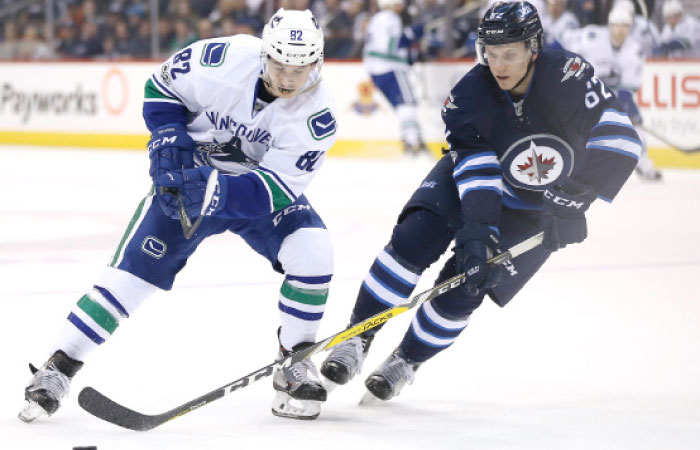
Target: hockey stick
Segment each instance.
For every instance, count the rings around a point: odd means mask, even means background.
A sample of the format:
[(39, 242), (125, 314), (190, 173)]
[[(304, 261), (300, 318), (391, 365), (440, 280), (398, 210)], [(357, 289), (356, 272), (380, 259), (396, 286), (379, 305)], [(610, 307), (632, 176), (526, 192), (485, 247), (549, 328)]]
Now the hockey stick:
[(218, 169), (213, 169), (208, 178), (200, 214), (193, 224), (188, 215), (182, 199), (177, 189), (175, 188), (167, 188), (161, 187), (160, 190), (161, 195), (167, 193), (175, 197), (178, 205), (178, 214), (185, 238), (189, 240), (193, 236), (200, 224), (216, 192), (218, 173)]
[(656, 132), (642, 125), (636, 125), (640, 128), (667, 146), (684, 153), (695, 153), (700, 152), (700, 145), (693, 147), (682, 147), (676, 144), (671, 143), (667, 139)]
[[(316, 343), (306, 349), (295, 352), (230, 383), (163, 413), (154, 415), (146, 415), (127, 408), (115, 402), (91, 387), (85, 387), (79, 394), (78, 403), (85, 410), (96, 417), (125, 428), (137, 431), (147, 431), (199, 408), (237, 390), (248, 386), (273, 374), (275, 370), (297, 363), (315, 354), (329, 349), (349, 339), (386, 322), (390, 319), (461, 285), (465, 280), (465, 274), (459, 274), (413, 297), (405, 303), (387, 309), (345, 330)], [(501, 264), (526, 252), (540, 245), (544, 234), (540, 232), (489, 260), (488, 264)]]

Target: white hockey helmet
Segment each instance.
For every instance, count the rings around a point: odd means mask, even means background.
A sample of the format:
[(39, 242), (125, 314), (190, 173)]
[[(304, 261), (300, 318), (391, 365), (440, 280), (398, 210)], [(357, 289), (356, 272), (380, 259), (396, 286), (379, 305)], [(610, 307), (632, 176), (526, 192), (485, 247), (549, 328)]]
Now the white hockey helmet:
[(397, 5), (402, 5), (404, 4), (404, 0), (377, 0), (377, 5), (380, 9), (384, 9)]
[(679, 0), (666, 0), (663, 5), (662, 10), (662, 14), (664, 19), (678, 14), (682, 14), (683, 10), (683, 6)]
[(608, 25), (618, 24), (623, 25), (627, 25), (631, 26), (634, 22), (634, 14), (628, 8), (624, 7), (619, 7), (615, 6), (610, 12), (608, 16)]
[(264, 27), (262, 34), (262, 47), (263, 65), (266, 66), (266, 56), (286, 65), (297, 66), (304, 66), (318, 62), (319, 69), (322, 63), (324, 43), (323, 34), (317, 21), (310, 10), (287, 10), (280, 8)]

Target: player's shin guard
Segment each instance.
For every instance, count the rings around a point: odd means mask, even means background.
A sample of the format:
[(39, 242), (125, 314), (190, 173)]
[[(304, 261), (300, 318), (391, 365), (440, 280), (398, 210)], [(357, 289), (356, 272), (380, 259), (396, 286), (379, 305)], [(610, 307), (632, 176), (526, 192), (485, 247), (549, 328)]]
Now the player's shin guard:
[[(484, 294), (480, 293), (476, 296), (467, 296), (459, 289), (454, 289), (421, 306), (414, 317), (399, 347), (401, 355), (416, 363), (423, 363), (451, 345), (468, 325), (472, 312), (482, 304)], [(454, 258), (450, 258), (441, 272), (436, 283), (439, 283), (455, 275)]]
[[(430, 211), (423, 209), (418, 209), (406, 214), (394, 228), (390, 242), (377, 256), (361, 286), (351, 319), (353, 325), (386, 309), (405, 302), (411, 294), (424, 270), (440, 258), (451, 241), (454, 234), (441, 217)], [(376, 327), (371, 334), (376, 333), (380, 327)]]
[(155, 291), (156, 287), (122, 270), (108, 267), (94, 286), (92, 290), (80, 298), (67, 317), (67, 322), (54, 346), (54, 351), (61, 350), (71, 357), (83, 361), (89, 353), (107, 340), (117, 329), (122, 319), (129, 317), (145, 299)]
[[(413, 291), (423, 270), (410, 264), (398, 255), (391, 246), (387, 246), (379, 254), (372, 265), (361, 286), (351, 319), (351, 323), (357, 323), (386, 309), (405, 302)], [(377, 327), (369, 334), (374, 334), (381, 327)]]

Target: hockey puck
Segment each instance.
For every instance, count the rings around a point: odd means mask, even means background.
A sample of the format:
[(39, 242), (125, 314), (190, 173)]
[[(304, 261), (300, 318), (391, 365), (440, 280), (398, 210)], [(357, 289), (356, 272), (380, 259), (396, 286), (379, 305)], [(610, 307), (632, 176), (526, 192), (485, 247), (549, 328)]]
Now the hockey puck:
[(76, 446), (72, 448), (74, 449), (72, 450), (97, 450), (97, 446)]

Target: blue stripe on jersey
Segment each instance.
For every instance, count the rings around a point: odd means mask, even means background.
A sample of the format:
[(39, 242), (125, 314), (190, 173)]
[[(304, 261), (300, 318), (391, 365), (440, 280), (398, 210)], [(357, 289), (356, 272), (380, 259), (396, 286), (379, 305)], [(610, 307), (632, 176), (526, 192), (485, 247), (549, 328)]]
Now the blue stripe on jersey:
[[(392, 277), (399, 281), (400, 283), (413, 289), (415, 287), (415, 283), (410, 282), (403, 277), (392, 270), (388, 267), (379, 259), (379, 258), (375, 259), (375, 263)], [(395, 260), (397, 264), (401, 264), (396, 261), (396, 257), (393, 255), (393, 251), (385, 249), (386, 253), (393, 258), (394, 262)], [(406, 268), (402, 266), (404, 269)]]
[(482, 152), (472, 155), (470, 155), (461, 160), (455, 167), (453, 171), (453, 176), (457, 176), (462, 172), (466, 170), (476, 170), (485, 167), (490, 169), (494, 168), (499, 170), (501, 167), (496, 155), (495, 152)]
[(382, 270), (374, 264), (370, 270), (369, 274), (377, 283), (388, 291), (398, 296), (405, 298), (411, 293), (412, 289), (410, 289), (406, 286), (400, 283), (392, 282), (395, 279)]
[(281, 302), (279, 302), (278, 305), (279, 310), (285, 313), (300, 319), (309, 321), (313, 321), (320, 320), (324, 313), (312, 313), (299, 310), (285, 305)]
[(322, 284), (327, 283), (331, 281), (332, 275), (320, 276), (296, 276), (287, 274), (285, 277), (288, 280), (298, 281), (302, 282), (306, 284)]
[(421, 330), (429, 335), (438, 339), (453, 339), (457, 337), (466, 326), (454, 329), (443, 328), (433, 321), (426, 315), (424, 310), (422, 308), (417, 311), (416, 317)]
[(415, 285), (413, 285), (404, 280), (385, 266), (377, 259), (370, 269), (370, 274), (376, 281), (389, 290), (403, 297), (408, 297), (414, 289)]
[(260, 170), (268, 174), (273, 177), (278, 184), (283, 188), (290, 198), (292, 198), (294, 202), (297, 200), (297, 196), (293, 192), (282, 180), (274, 171), (265, 168), (261, 166), (258, 166), (258, 170)]
[(394, 307), (395, 305), (385, 300), (368, 286), (366, 282), (363, 281), (362, 286), (367, 292), (369, 292), (372, 297), (379, 302), (389, 307)]
[(128, 312), (124, 306), (106, 289), (100, 286), (94, 285), (94, 288), (111, 304), (117, 309), (122, 317), (128, 318), (129, 316)]
[(601, 121), (591, 129), (594, 131), (600, 127), (609, 126), (617, 126), (634, 129), (634, 127), (631, 123), (629, 124), (621, 122), (613, 121)]
[(603, 136), (590, 138), (585, 148), (591, 149), (591, 148), (618, 153), (638, 160), (643, 150), (642, 143), (637, 139), (621, 135), (616, 136)]
[(639, 137), (634, 127), (616, 123), (609, 122), (605, 124), (600, 124), (592, 129), (589, 139), (594, 137), (613, 136), (625, 136), (635, 140), (639, 141)]
[(73, 313), (71, 312), (67, 319), (77, 328), (91, 340), (97, 344), (101, 344), (105, 342), (103, 338), (93, 330), (78, 317)]

